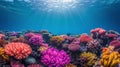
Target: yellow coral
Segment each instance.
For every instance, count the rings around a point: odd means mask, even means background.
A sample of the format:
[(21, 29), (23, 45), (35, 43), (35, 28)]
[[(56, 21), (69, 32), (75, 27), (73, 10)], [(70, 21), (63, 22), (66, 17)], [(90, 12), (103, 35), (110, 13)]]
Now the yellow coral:
[(94, 54), (90, 52), (83, 52), (80, 56), (80, 58), (86, 58), (87, 60), (87, 62), (82, 65), (85, 67), (90, 67), (94, 65), (97, 60), (97, 58), (96, 54)]
[(48, 47), (42, 46), (37, 50), (41, 52), (48, 49)]
[(5, 48), (0, 47), (0, 55), (4, 60), (9, 61), (9, 56), (5, 54), (4, 49)]
[[(111, 47), (105, 48), (103, 49), (103, 53), (101, 59), (100, 60), (101, 64), (105, 67), (114, 67), (120, 63), (120, 56), (119, 52), (115, 51), (112, 50), (114, 49), (110, 46)], [(105, 50), (106, 50), (106, 51), (105, 52)]]
[(64, 40), (65, 39), (59, 36), (52, 36), (54, 37), (50, 38), (50, 42), (53, 44), (55, 44), (60, 45)]
[(77, 67), (77, 65), (72, 64), (68, 64), (64, 67)]

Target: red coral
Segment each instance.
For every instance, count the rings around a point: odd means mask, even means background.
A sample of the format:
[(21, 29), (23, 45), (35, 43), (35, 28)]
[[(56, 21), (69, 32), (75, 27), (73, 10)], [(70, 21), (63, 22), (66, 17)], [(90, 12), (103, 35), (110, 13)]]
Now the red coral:
[(106, 34), (105, 36), (110, 37), (114, 37), (112, 38), (116, 37), (115, 38), (119, 36), (115, 34)]
[(19, 42), (15, 43), (10, 43), (5, 46), (5, 51), (8, 55), (12, 56), (17, 59), (22, 59), (28, 57), (28, 55), (32, 52), (31, 47), (27, 44)]
[(0, 34), (0, 39), (4, 37), (5, 35), (4, 34)]
[(86, 42), (84, 43), (89, 42), (92, 40), (92, 37), (91, 37), (86, 34), (82, 34), (79, 38), (80, 42)]

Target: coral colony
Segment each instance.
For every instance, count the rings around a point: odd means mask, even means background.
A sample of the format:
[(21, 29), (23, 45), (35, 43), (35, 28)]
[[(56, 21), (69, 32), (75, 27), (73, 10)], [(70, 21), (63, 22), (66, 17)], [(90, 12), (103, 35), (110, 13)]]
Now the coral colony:
[(15, 32), (13, 33), (12, 31), (11, 33), (5, 32), (4, 31), (0, 33), (0, 67), (120, 67), (120, 34), (117, 32), (112, 30), (108, 31), (104, 30), (106, 29), (99, 28), (95, 28), (97, 29), (93, 29), (90, 31), (90, 35), (86, 33), (77, 35), (55, 35), (45, 30), (37, 32), (35, 31), (27, 31), (23, 33)]

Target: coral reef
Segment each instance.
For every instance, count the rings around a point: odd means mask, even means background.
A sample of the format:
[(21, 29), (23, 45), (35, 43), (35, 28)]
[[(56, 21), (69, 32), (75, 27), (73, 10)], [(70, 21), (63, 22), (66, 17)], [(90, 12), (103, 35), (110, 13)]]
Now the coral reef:
[(0, 58), (1, 56), (2, 60), (0, 60), (0, 62), (3, 61), (9, 61), (9, 56), (4, 52), (4, 48), (2, 47), (0, 47)]
[(75, 51), (80, 50), (80, 45), (74, 44), (70, 44), (68, 47), (69, 50), (71, 51)]
[(92, 39), (92, 37), (91, 37), (86, 34), (82, 34), (79, 38), (80, 42), (87, 43), (91, 41)]
[(65, 39), (59, 36), (54, 36), (50, 38), (51, 45), (52, 44), (58, 45), (62, 44), (62, 43), (64, 40)]
[(6, 54), (7, 54), (14, 57), (14, 58), (18, 59), (22, 59), (28, 57), (28, 54), (29, 56), (32, 51), (31, 48), (28, 44), (22, 43), (18, 42), (20, 43), (9, 43), (5, 46), (5, 50)]
[(92, 67), (95, 63), (97, 60), (97, 56), (95, 54), (88, 52), (83, 52), (80, 56), (80, 63), (82, 67)]
[(41, 62), (44, 64), (49, 67), (61, 67), (65, 66), (65, 65), (70, 63), (70, 56), (63, 50), (59, 51), (59, 50), (54, 48), (50, 48), (47, 50), (42, 52)]
[(111, 47), (107, 48), (105, 48), (104, 47), (103, 52), (102, 56), (100, 60), (101, 64), (105, 67), (116, 67), (120, 62), (120, 54), (117, 52), (112, 50), (114, 49)]
[(77, 65), (72, 64), (68, 64), (64, 67), (77, 67)]
[(44, 41), (42, 37), (42, 35), (34, 35), (29, 39), (29, 43), (35, 45), (41, 45)]

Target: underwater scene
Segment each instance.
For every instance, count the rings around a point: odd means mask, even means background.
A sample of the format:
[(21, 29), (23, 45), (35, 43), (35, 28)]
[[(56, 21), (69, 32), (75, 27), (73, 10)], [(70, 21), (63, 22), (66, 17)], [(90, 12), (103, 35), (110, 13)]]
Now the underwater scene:
[(0, 67), (120, 67), (120, 0), (0, 0)]

